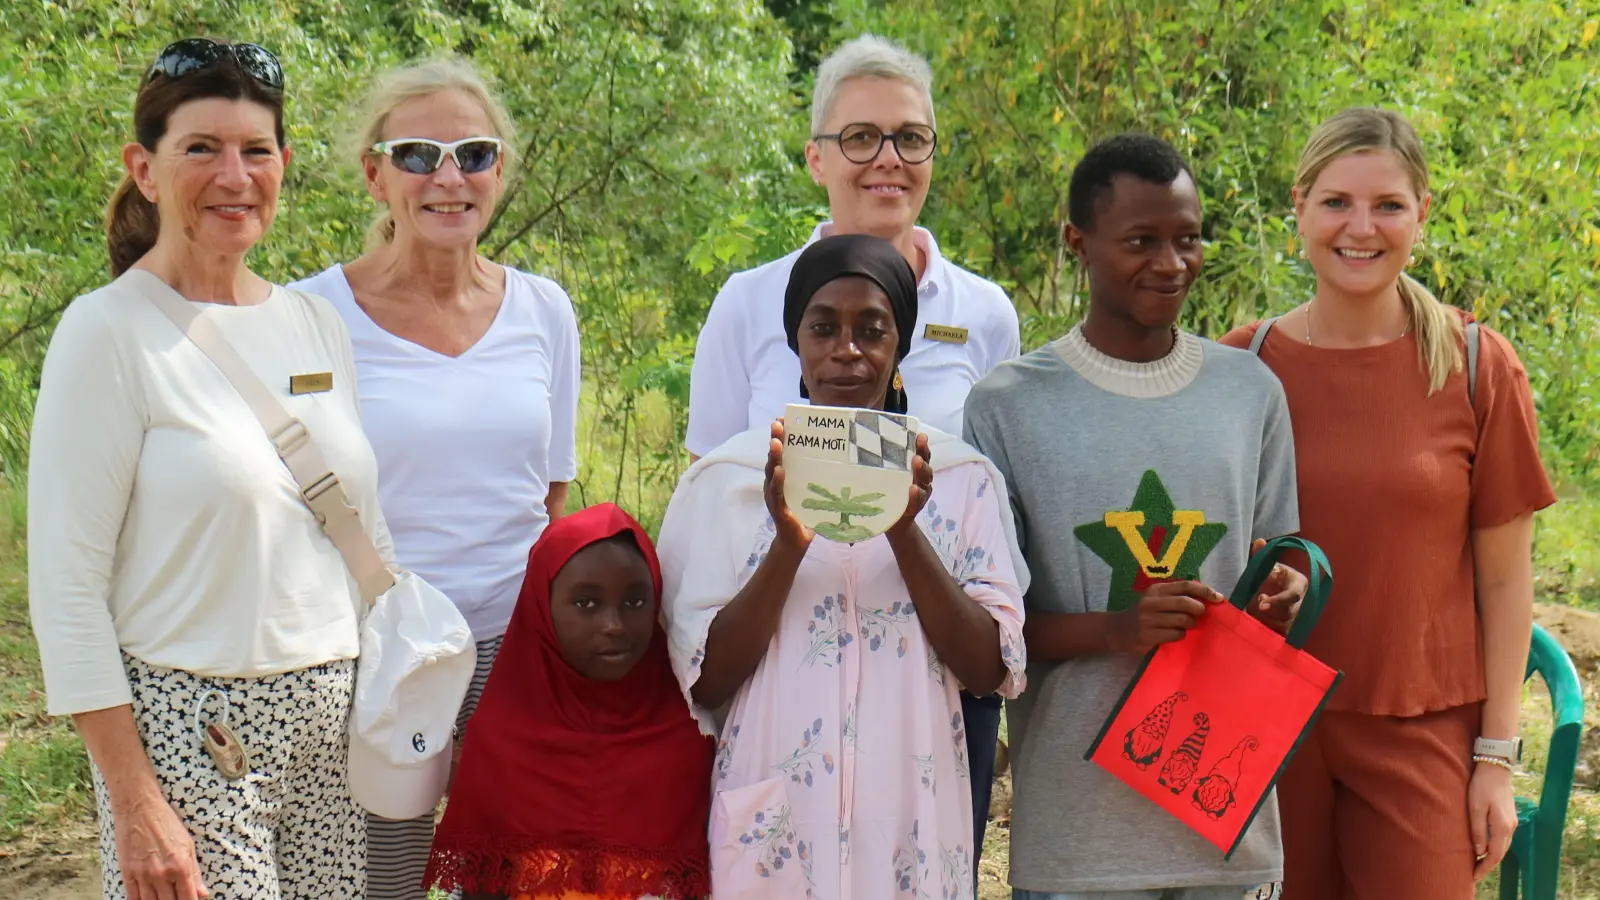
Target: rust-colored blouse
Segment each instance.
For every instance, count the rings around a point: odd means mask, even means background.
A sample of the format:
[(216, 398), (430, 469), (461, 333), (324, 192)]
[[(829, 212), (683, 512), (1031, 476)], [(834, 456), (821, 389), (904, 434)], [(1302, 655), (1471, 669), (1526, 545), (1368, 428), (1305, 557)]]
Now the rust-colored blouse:
[[(1280, 378), (1287, 396), (1295, 441), (1302, 535), (1318, 544), (1328, 555), (1336, 579), (1328, 607), (1305, 649), (1345, 674), (1327, 708), (1390, 716), (1411, 716), (1483, 700), (1485, 693), (1479, 619), (1476, 612), (1471, 530), (1502, 525), (1556, 502), (1539, 456), (1536, 418), (1527, 374), (1509, 343), (1499, 334), (1481, 327), (1476, 404), (1469, 398), (1465, 371), (1455, 374), (1431, 398), (1414, 335), (1368, 349), (1328, 349), (1308, 345), (1280, 326), (1271, 329), (1259, 356)], [(1246, 348), (1260, 323), (1230, 331), (1221, 342)]]

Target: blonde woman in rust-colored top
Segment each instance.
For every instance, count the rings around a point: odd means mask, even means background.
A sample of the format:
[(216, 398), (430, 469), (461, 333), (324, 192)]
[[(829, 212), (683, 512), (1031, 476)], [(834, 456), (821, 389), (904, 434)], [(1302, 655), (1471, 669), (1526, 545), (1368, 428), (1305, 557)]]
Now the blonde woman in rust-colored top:
[[(1532, 513), (1555, 502), (1538, 454), (1538, 434), (1527, 375), (1507, 340), (1482, 327), (1474, 397), (1468, 391), (1464, 314), (1442, 304), (1405, 273), (1431, 200), (1420, 141), (1402, 117), (1377, 109), (1351, 109), (1318, 127), (1301, 159), (1294, 195), (1299, 230), (1317, 277), (1316, 296), (1276, 321), (1258, 347), (1261, 358), (1284, 382), (1295, 436), (1302, 532), (1326, 550), (1338, 575), (1338, 591), (1306, 648), (1346, 677), (1280, 784), (1287, 895), (1300, 899), (1391, 896), (1464, 900), (1506, 853), (1516, 824), (1510, 771), (1519, 753), (1518, 712), (1531, 628)], [(1260, 323), (1229, 333), (1224, 343), (1249, 347)]]

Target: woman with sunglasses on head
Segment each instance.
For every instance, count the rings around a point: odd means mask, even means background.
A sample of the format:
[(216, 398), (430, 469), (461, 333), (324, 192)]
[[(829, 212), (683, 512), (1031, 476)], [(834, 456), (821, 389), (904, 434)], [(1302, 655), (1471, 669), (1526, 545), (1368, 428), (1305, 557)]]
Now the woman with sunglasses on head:
[[(462, 611), (478, 643), (478, 668), (458, 718), (458, 735), (475, 708), (515, 606), (530, 548), (547, 525), (564, 513), (568, 482), (576, 476), (576, 419), (580, 377), (578, 333), (571, 301), (555, 282), (490, 261), (479, 253), (478, 240), (491, 221), (504, 185), (513, 138), (509, 117), (478, 75), (464, 62), (440, 59), (396, 70), (381, 76), (366, 105), (357, 150), (369, 193), (384, 209), (369, 233), (366, 253), (296, 285), (330, 299), (349, 325), (359, 381), (362, 419), (379, 461), (379, 491), (401, 564), (447, 594)], [(432, 815), (406, 821), (369, 820), (368, 897), (378, 900), (424, 899), (423, 879), (434, 829)]]
[[(927, 197), (937, 143), (930, 68), (925, 60), (882, 38), (866, 35), (844, 43), (822, 62), (817, 73), (806, 158), (810, 177), (827, 191), (831, 220), (818, 226), (806, 245), (833, 234), (869, 234), (893, 243), (914, 270), (920, 331), (910, 337), (910, 351), (902, 368), (913, 416), (949, 434), (962, 433), (962, 411), (970, 388), (998, 364), (1020, 353), (1018, 314), (1001, 288), (944, 258), (930, 232), (915, 225)], [(781, 311), (785, 287), (801, 250), (731, 277), (715, 298), (698, 338), (692, 373), (687, 448), (696, 459), (749, 428), (764, 427), (803, 397), (799, 358), (786, 348)], [(1001, 709), (999, 696), (977, 698), (962, 692), (971, 762), (975, 841), (980, 850), (987, 820)]]
[(393, 556), (378, 508), (376, 462), (360, 425), (349, 342), (340, 316), (321, 298), (276, 286), (250, 271), (243, 258), (271, 225), (289, 152), (283, 141), (283, 71), (271, 53), (257, 46), (190, 39), (166, 47), (144, 79), (133, 108), (136, 141), (122, 148), (127, 175), (111, 201), (107, 224), (113, 283), (74, 300), (62, 316), (46, 355), (32, 434), (28, 507), (30, 602), (52, 714), (71, 714), (93, 761), (105, 897), (151, 900), (359, 897), (364, 889), (364, 816), (346, 788), (346, 722), (352, 695), (361, 593), (245, 399), (164, 309), (188, 307), (197, 317), (194, 330), (213, 329), (314, 437), (388, 564)]

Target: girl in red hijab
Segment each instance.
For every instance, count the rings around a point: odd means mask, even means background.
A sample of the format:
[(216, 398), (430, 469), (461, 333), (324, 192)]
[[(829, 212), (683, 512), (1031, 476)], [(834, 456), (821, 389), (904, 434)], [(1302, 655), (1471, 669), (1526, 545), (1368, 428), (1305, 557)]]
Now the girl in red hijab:
[(444, 817), (435, 835), (427, 882), (478, 897), (524, 900), (692, 900), (710, 895), (707, 826), (713, 746), (698, 730), (670, 668), (665, 634), (657, 622), (662, 580), (655, 550), (644, 530), (619, 507), (608, 503), (567, 516), (548, 527), (531, 551), (525, 581), (499, 656), (464, 738), (463, 752)]

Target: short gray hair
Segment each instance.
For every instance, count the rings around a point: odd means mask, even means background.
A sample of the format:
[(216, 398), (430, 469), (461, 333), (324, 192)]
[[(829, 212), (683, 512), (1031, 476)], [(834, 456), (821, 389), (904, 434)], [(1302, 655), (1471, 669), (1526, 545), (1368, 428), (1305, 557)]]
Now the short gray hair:
[(867, 33), (844, 43), (823, 60), (817, 72), (811, 111), (811, 135), (822, 133), (843, 84), (852, 79), (866, 77), (886, 78), (909, 84), (921, 93), (927, 105), (930, 126), (935, 126), (933, 109), (931, 68), (924, 58), (889, 40)]

